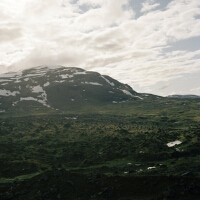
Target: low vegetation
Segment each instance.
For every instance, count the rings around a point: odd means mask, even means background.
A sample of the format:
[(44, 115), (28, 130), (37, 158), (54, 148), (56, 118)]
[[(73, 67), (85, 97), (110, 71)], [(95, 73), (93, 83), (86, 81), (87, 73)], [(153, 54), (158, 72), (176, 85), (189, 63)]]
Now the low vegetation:
[[(151, 97), (155, 99), (129, 101), (125, 103), (112, 104), (96, 107), (84, 107), (80, 110), (65, 112), (56, 111), (50, 114), (48, 109), (38, 109), (31, 113), (24, 112), (20, 113), (1, 113), (0, 126), (0, 199), (125, 199), (198, 199), (200, 183), (200, 147), (199, 143), (200, 137), (200, 99), (172, 99)], [(167, 143), (180, 140), (181, 144), (168, 147)]]

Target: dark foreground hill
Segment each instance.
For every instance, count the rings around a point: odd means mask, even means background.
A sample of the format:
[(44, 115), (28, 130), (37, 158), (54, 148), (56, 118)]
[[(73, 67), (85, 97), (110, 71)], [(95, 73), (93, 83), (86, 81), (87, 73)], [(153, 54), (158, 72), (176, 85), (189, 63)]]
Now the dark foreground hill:
[[(145, 113), (141, 106), (140, 113), (138, 111), (130, 115), (115, 114), (84, 114), (80, 115), (65, 114), (40, 116), (10, 117), (0, 119), (0, 199), (7, 199), (102, 199), (138, 199), (142, 200), (157, 199), (161, 200), (166, 199), (198, 199), (199, 195), (199, 189), (200, 166), (199, 162), (200, 154), (200, 148), (199, 144), (200, 136), (200, 128), (198, 118), (191, 117), (193, 110), (182, 112), (181, 115), (176, 115), (168, 108), (168, 117), (166, 117), (162, 110), (155, 111), (154, 109), (149, 109)], [(180, 110), (183, 105), (178, 105)]]
[(119, 176), (109, 177), (102, 175), (99, 173), (88, 176), (84, 175), (84, 171), (80, 173), (76, 171), (69, 171), (63, 168), (56, 170), (56, 169), (47, 171), (42, 174), (22, 182), (16, 181), (11, 184), (7, 184), (7, 191), (0, 196), (1, 199), (31, 200), (32, 199), (38, 200), (47, 199), (63, 199), (84, 200), (88, 199), (95, 200), (113, 199), (124, 200), (156, 199), (158, 200), (169, 199), (186, 200), (188, 199), (195, 200), (199, 199), (200, 192), (200, 180), (197, 178), (182, 177), (182, 178), (175, 177), (151, 176), (147, 177), (137, 176), (133, 177), (129, 176)]

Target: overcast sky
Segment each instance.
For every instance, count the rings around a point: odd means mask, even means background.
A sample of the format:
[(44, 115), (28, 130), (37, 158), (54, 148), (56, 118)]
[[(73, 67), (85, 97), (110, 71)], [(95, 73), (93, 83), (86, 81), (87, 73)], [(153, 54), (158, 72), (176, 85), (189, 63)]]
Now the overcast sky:
[(69, 67), (78, 67), (99, 72), (104, 75), (108, 75), (124, 83), (129, 84), (132, 88), (138, 92), (151, 93), (164, 96), (172, 94), (195, 94), (200, 95), (200, 0), (107, 0), (0, 0), (0, 73), (33, 67), (41, 65), (61, 65)]

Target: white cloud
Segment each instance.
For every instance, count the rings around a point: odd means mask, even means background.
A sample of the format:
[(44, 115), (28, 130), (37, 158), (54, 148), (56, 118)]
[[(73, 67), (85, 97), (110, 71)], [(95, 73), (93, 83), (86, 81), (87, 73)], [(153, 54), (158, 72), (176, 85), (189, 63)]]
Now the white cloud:
[(200, 91), (200, 87), (196, 88), (190, 89), (190, 91)]
[(185, 73), (195, 73), (200, 71), (200, 51), (178, 50), (174, 50), (168, 53), (165, 49), (177, 41), (183, 41), (193, 37), (200, 37), (200, 19), (196, 18), (200, 11), (200, 2), (195, 0), (174, 0), (169, 3), (165, 9), (159, 10), (159, 3), (154, 1), (145, 1), (141, 11), (145, 13), (136, 19), (134, 17), (136, 12), (141, 12), (131, 8), (128, 0), (111, 0), (107, 1), (103, 0), (80, 0), (76, 3), (71, 0), (21, 0), (17, 1), (9, 0), (1, 0), (0, 5), (0, 23), (1, 27), (0, 32), (0, 74), (9, 70), (23, 69), (43, 64), (57, 64), (80, 67), (109, 75), (119, 80), (127, 83), (133, 86), (136, 84), (142, 87), (153, 85), (160, 81), (170, 82), (176, 77), (180, 76)]
[(159, 88), (158, 89), (158, 90), (162, 90), (167, 88), (173, 84), (171, 82), (167, 82), (169, 83), (166, 83)]
[[(118, 25), (129, 19), (133, 18), (134, 14), (133, 10), (130, 9), (126, 10), (123, 9), (123, 5), (124, 5), (128, 4), (128, 0), (119, 0), (117, 1), (113, 0), (105, 1), (99, 0), (96, 2), (95, 0), (95, 4), (101, 6), (95, 9), (91, 9), (78, 17), (77, 18), (75, 22), (75, 25), (79, 30), (84, 31), (90, 31), (95, 29), (99, 29), (105, 28), (114, 24)], [(79, 3), (81, 4), (94, 5), (94, 1), (88, 0), (84, 0)]]
[(11, 41), (16, 39), (20, 37), (21, 37), (21, 32), (20, 28), (0, 28), (0, 43), (3, 43), (7, 41)]
[(142, 7), (141, 12), (146, 12), (154, 9), (160, 5), (159, 3), (153, 3), (156, 1), (152, 0), (148, 0), (144, 3), (142, 3)]

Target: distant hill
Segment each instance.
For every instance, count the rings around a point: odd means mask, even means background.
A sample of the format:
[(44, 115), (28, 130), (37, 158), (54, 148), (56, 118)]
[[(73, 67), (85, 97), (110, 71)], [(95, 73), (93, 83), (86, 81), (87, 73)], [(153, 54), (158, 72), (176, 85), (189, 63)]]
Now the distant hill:
[(166, 97), (173, 98), (192, 98), (192, 99), (196, 98), (200, 98), (200, 96), (194, 95), (189, 95), (191, 94), (187, 95), (170, 95)]

